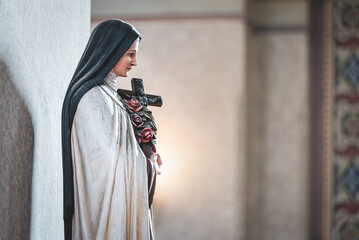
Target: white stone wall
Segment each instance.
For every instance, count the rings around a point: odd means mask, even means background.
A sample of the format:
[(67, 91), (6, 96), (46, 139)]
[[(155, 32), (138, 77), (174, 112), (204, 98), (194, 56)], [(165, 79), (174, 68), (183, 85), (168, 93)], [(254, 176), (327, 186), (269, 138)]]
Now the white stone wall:
[(90, 1), (79, 1), (61, 0), (50, 1), (42, 0), (27, 1), (15, 0), (3, 0), (0, 4), (0, 78), (1, 82), (0, 103), (1, 107), (0, 138), (1, 147), (0, 158), (0, 209), (1, 213), (0, 232), (0, 239), (63, 239), (62, 202), (62, 169), (61, 146), (61, 111), (64, 94), (87, 41), (90, 31)]

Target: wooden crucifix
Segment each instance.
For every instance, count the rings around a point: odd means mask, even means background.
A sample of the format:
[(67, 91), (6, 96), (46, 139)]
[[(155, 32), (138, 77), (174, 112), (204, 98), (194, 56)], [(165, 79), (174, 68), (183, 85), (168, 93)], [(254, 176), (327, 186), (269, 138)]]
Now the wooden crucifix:
[(132, 87), (132, 91), (128, 90), (120, 89), (117, 90), (117, 92), (121, 97), (122, 98), (126, 100), (129, 100), (133, 98), (137, 99), (141, 105), (147, 107), (147, 105), (161, 107), (162, 105), (162, 100), (161, 96), (146, 94), (144, 90), (143, 80), (139, 78), (132, 78), (131, 83)]
[[(123, 89), (118, 89), (117, 92), (120, 97), (126, 101), (130, 101), (131, 99), (135, 99), (143, 106), (142, 111), (145, 111), (147, 113), (143, 119), (133, 115), (137, 115), (144, 116), (140, 112), (135, 110), (130, 112), (130, 116), (134, 131), (135, 135), (137, 139), (141, 139), (144, 135), (143, 131), (148, 130), (148, 126), (154, 126), (153, 138), (155, 138), (157, 128), (153, 118), (152, 113), (147, 107), (148, 105), (153, 106), (162, 107), (162, 100), (161, 96), (151, 95), (145, 93), (142, 79), (136, 78), (132, 78), (131, 83), (132, 87), (132, 91)], [(156, 179), (156, 171), (160, 173), (160, 166), (162, 162), (159, 164), (156, 157), (155, 172), (152, 166), (150, 159), (152, 154), (157, 152), (154, 146), (155, 142), (149, 141), (139, 141), (142, 150), (147, 159), (148, 188), (149, 192), (149, 206), (151, 206), (153, 199), (155, 189)], [(145, 119), (145, 122), (140, 124), (135, 122), (137, 120), (141, 121)], [(146, 125), (147, 121), (153, 122), (153, 125)], [(146, 117), (150, 115), (149, 119), (146, 120)], [(142, 136), (140, 135), (142, 130)]]

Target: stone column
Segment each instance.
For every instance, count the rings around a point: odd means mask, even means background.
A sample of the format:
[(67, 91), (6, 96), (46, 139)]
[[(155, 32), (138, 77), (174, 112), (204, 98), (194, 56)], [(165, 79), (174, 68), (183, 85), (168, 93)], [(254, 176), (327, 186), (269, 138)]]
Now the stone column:
[(306, 3), (288, 3), (284, 1), (279, 3), (254, 3), (251, 9), (252, 27), (249, 35), (248, 84), (247, 114), (248, 126), (248, 145), (247, 172), (248, 176), (247, 193), (247, 227), (246, 239), (251, 240), (284, 240), (288, 239), (303, 240), (308, 239), (309, 193), (309, 122), (310, 118), (308, 64), (308, 56), (307, 7)]
[(83, 0), (73, 2), (69, 0), (56, 1), (36, 0), (27, 2), (19, 0), (3, 0), (0, 4), (0, 83), (0, 104), (1, 108), (0, 125), (0, 239), (63, 239), (62, 202), (61, 116), (62, 103), (65, 92), (90, 33), (90, 2)]

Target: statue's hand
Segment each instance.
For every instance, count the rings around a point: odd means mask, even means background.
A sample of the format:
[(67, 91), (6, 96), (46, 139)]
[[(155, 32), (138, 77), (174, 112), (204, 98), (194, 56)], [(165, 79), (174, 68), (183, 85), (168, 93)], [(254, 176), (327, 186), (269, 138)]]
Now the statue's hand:
[(162, 161), (160, 155), (157, 153), (153, 153), (150, 158), (151, 162), (153, 162), (157, 173), (159, 175), (161, 175), (161, 171), (162, 171), (161, 167), (162, 165)]

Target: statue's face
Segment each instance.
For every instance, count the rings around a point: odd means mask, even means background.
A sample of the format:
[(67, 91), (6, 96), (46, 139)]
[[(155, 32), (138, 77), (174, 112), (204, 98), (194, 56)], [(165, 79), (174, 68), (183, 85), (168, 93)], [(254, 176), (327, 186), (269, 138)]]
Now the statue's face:
[(137, 66), (137, 54), (139, 45), (139, 41), (137, 40), (136, 40), (127, 51), (121, 58), (114, 67), (113, 70), (113, 72), (119, 76), (123, 77), (127, 77), (128, 76), (128, 72), (135, 66)]

